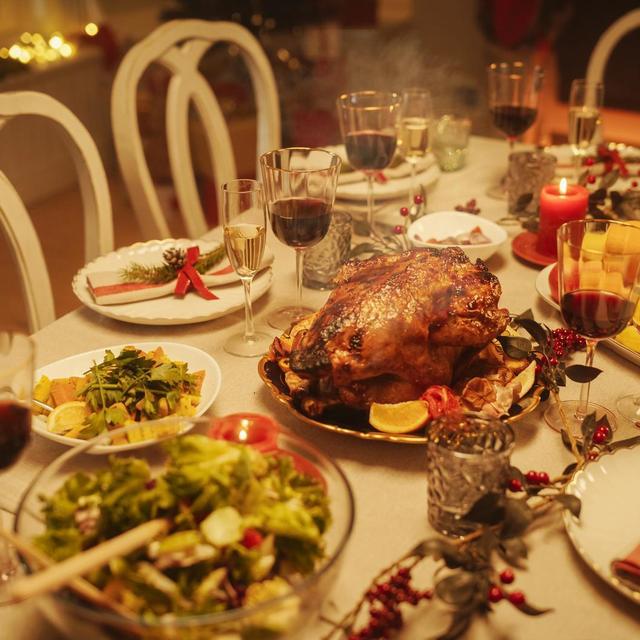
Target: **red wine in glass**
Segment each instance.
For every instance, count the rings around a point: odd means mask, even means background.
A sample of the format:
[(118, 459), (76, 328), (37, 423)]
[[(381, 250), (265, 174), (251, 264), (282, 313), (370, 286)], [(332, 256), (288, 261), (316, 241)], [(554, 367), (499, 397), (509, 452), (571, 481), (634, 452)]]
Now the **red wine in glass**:
[(537, 109), (525, 106), (503, 105), (495, 105), (490, 110), (495, 126), (510, 138), (516, 138), (528, 130), (535, 120), (537, 113)]
[(602, 339), (616, 335), (626, 326), (633, 315), (636, 304), (616, 294), (608, 292), (595, 290), (575, 290), (563, 295), (561, 303), (562, 314), (568, 326), (587, 338)]
[(16, 402), (8, 401), (0, 401), (0, 469), (4, 469), (9, 467), (15, 462), (22, 451), (29, 442), (31, 430), (31, 414), (29, 408)]
[(331, 219), (331, 204), (319, 199), (309, 198), (285, 198), (274, 202), (269, 205), (269, 214), (272, 229), (277, 238), (288, 246), (302, 248), (312, 246), (322, 240), (328, 231)]
[(375, 131), (360, 131), (345, 135), (345, 145), (346, 151), (349, 161), (354, 168), (363, 171), (379, 171), (387, 167), (390, 163), (395, 152), (397, 141), (396, 135), (391, 135), (382, 133)]

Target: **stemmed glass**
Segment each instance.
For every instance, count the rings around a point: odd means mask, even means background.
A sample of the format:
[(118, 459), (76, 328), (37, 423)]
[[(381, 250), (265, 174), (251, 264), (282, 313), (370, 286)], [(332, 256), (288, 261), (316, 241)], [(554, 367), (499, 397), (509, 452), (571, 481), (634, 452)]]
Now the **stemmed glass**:
[[(621, 415), (632, 422), (636, 427), (640, 428), (640, 393), (624, 395), (618, 398), (616, 406)], [(638, 332), (640, 332), (640, 302), (636, 308), (635, 314), (632, 319), (632, 323)], [(638, 258), (640, 261), (640, 249), (638, 252)]]
[[(509, 143), (509, 153), (512, 152), (516, 139), (530, 128), (537, 116), (538, 99), (543, 79), (543, 70), (538, 66), (528, 66), (520, 61), (511, 63), (507, 62), (494, 63), (488, 66), (488, 95), (490, 112), (495, 126), (504, 133)], [(488, 193), (491, 197), (503, 199), (507, 196), (503, 177), (500, 184), (490, 188)]]
[(226, 252), (232, 266), (242, 282), (244, 291), (245, 313), (245, 328), (244, 333), (234, 335), (228, 339), (224, 345), (226, 351), (234, 355), (249, 357), (257, 356), (266, 352), (272, 340), (268, 334), (255, 331), (250, 290), (252, 281), (261, 266), (266, 240), (266, 216), (261, 185), (254, 180), (238, 179), (226, 183), (222, 186), (223, 202), (222, 217)]
[[(633, 314), (640, 295), (640, 284), (638, 277), (640, 262), (637, 250), (633, 246), (634, 234), (640, 235), (640, 229), (622, 222), (603, 220), (577, 220), (563, 224), (558, 231), (558, 267), (559, 297), (562, 316), (565, 324), (585, 338), (587, 347), (586, 366), (592, 366), (595, 350), (599, 341), (616, 335), (627, 325)], [(579, 434), (582, 421), (588, 413), (606, 414), (612, 427), (615, 421), (613, 414), (604, 408), (589, 402), (589, 383), (583, 383), (578, 401), (562, 401), (560, 409), (554, 404), (546, 411), (545, 418), (550, 426), (559, 430), (564, 426)]]
[(374, 182), (375, 174), (388, 167), (392, 160), (396, 149), (401, 100), (400, 94), (393, 92), (371, 91), (362, 91), (341, 95), (337, 100), (339, 121), (349, 163), (356, 169), (364, 172), (367, 179), (367, 233), (372, 236), (376, 236), (373, 224), (373, 212)]
[(428, 90), (420, 88), (409, 88), (402, 91), (401, 98), (399, 131), (397, 143), (399, 154), (411, 165), (411, 184), (409, 198), (409, 205), (413, 205), (413, 199), (416, 192), (416, 166), (419, 160), (425, 156), (430, 148), (430, 129), (433, 116), (433, 111), (431, 95)]
[(279, 309), (267, 317), (268, 323), (275, 328), (286, 329), (301, 318), (314, 311), (302, 305), (303, 256), (305, 249), (316, 244), (323, 239), (329, 229), (341, 162), (339, 156), (323, 149), (303, 148), (286, 148), (265, 153), (259, 159), (264, 186), (266, 205), (273, 232), (279, 240), (296, 251), (296, 304)]
[(571, 145), (576, 169), (576, 177), (579, 177), (583, 159), (593, 141), (600, 123), (600, 110), (603, 104), (604, 88), (602, 82), (588, 82), (583, 79), (577, 79), (572, 82), (571, 86), (569, 104), (569, 141)]
[[(0, 332), (0, 472), (14, 464), (29, 441), (31, 432), (31, 395), (33, 383), (34, 359), (34, 346), (30, 338), (24, 334), (7, 332)], [(16, 571), (17, 565), (6, 543), (0, 541), (0, 583), (8, 581)], [(0, 528), (2, 523), (0, 518)]]

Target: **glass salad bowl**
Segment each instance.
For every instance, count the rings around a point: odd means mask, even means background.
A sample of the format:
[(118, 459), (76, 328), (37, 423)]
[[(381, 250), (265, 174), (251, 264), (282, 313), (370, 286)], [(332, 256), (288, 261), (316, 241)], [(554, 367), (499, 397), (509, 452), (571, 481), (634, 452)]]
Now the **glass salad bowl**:
[[(68, 535), (69, 528), (79, 530), (84, 549), (92, 544), (86, 540), (110, 538), (146, 519), (163, 515), (171, 522), (169, 534), (123, 558), (115, 558), (104, 567), (84, 577), (126, 609), (126, 616), (92, 604), (69, 589), (38, 598), (38, 605), (49, 620), (68, 638), (175, 640), (250, 640), (304, 637), (303, 627), (314, 617), (335, 578), (354, 523), (354, 503), (351, 488), (342, 470), (319, 450), (268, 420), (260, 422), (253, 413), (235, 429), (212, 427), (209, 435), (169, 436), (161, 442), (135, 452), (114, 454), (108, 458), (85, 455), (101, 442), (92, 440), (64, 453), (39, 473), (23, 496), (15, 521), (15, 532), (61, 560), (79, 551), (64, 546), (77, 544), (77, 530)], [(264, 441), (265, 424), (271, 429), (267, 448), (237, 442)], [(26, 558), (21, 558), (26, 574), (33, 570)], [(254, 424), (260, 428), (259, 438), (254, 438), (251, 429)], [(149, 503), (154, 505), (152, 515), (146, 515)], [(188, 548), (190, 536), (199, 543)]]

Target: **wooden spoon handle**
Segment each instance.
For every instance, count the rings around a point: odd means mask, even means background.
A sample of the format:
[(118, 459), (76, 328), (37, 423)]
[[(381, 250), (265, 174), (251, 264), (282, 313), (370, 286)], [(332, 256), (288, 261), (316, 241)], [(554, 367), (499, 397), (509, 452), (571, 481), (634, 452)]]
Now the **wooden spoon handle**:
[(29, 576), (12, 580), (7, 587), (8, 594), (13, 602), (19, 602), (29, 598), (56, 590), (66, 585), (75, 579), (106, 564), (113, 558), (125, 555), (146, 544), (168, 529), (170, 523), (165, 519), (155, 519), (140, 525), (100, 544), (59, 563), (53, 564), (44, 570)]

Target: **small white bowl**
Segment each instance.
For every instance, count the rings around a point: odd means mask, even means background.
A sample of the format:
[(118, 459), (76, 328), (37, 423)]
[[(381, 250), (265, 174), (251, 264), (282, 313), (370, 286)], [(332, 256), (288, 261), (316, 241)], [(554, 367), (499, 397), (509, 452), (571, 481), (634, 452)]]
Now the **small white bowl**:
[[(449, 246), (458, 246), (466, 253), (470, 260), (474, 261), (478, 258), (486, 260), (492, 256), (507, 239), (507, 232), (500, 226), (482, 217), (464, 212), (454, 211), (441, 211), (425, 215), (412, 223), (408, 230), (408, 238), (415, 247), (443, 248)], [(474, 227), (479, 227), (484, 235), (489, 239), (491, 243), (471, 245), (429, 243), (424, 240), (429, 238), (442, 239), (471, 231)]]

